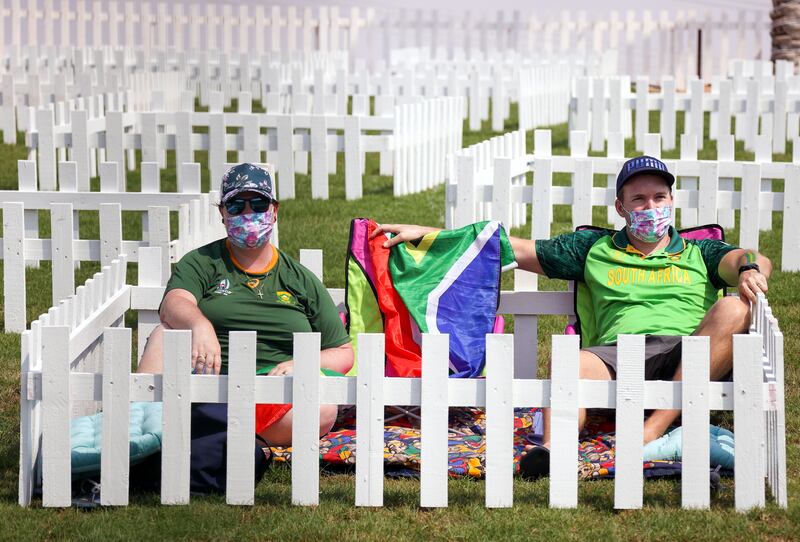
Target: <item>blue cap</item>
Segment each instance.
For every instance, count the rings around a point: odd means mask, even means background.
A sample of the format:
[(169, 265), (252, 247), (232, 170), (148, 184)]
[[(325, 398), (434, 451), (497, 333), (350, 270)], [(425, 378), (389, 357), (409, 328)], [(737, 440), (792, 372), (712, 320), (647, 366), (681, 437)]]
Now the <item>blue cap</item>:
[(619, 194), (623, 185), (632, 178), (640, 174), (648, 173), (662, 177), (667, 183), (669, 187), (672, 187), (675, 181), (674, 177), (668, 170), (667, 166), (659, 159), (649, 156), (643, 155), (643, 156), (632, 158), (625, 162), (617, 177), (616, 186), (616, 193)]

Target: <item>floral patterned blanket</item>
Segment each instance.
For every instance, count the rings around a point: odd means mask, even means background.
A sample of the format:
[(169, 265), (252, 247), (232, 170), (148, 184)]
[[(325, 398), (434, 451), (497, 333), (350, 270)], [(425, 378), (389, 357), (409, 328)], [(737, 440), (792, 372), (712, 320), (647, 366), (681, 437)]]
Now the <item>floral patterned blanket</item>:
[[(452, 477), (467, 476), (478, 478), (483, 477), (485, 465), (485, 414), (482, 409), (472, 408), (450, 408), (449, 472)], [(614, 450), (615, 438), (613, 421), (609, 421), (601, 416), (591, 416), (585, 430), (581, 434), (576, 463), (580, 479), (606, 478), (614, 476)], [(385, 427), (384, 439), (385, 443), (384, 456), (387, 476), (418, 476), (420, 461), (420, 429), (413, 413), (390, 420)], [(353, 413), (342, 412), (333, 430), (319, 441), (321, 461), (331, 467), (354, 467), (356, 450), (355, 419)], [(541, 413), (539, 409), (515, 409), (514, 467), (517, 472), (520, 455), (526, 444), (541, 443)], [(645, 477), (674, 476), (680, 474), (680, 463), (671, 461), (647, 461), (643, 463)], [(276, 461), (291, 461), (291, 448), (271, 448)], [(387, 409), (387, 419), (395, 413)]]

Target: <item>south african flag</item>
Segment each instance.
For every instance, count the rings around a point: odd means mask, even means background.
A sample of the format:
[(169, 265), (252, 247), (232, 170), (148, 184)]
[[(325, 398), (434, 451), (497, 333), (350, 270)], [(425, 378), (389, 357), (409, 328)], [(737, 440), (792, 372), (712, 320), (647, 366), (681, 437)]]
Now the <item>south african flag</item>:
[(446, 333), (450, 335), (450, 368), (452, 377), (473, 377), (481, 374), (485, 360), (485, 334), (492, 332), (499, 297), (501, 272), (516, 266), (513, 251), (503, 226), (495, 221), (478, 223), (455, 230), (444, 230), (427, 235), (415, 244), (407, 242), (388, 249), (381, 247), (386, 238), (368, 239), (377, 224), (371, 220), (361, 218), (352, 220), (347, 265), (347, 286), (348, 330), (355, 346), (358, 332), (383, 332), (386, 336), (387, 376), (419, 377), (421, 372), (421, 333)]

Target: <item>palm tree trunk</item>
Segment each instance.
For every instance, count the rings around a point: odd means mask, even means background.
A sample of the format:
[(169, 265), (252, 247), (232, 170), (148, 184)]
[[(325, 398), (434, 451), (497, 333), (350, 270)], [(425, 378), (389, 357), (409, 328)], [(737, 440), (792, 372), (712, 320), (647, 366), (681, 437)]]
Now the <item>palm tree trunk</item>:
[(788, 60), (800, 65), (800, 0), (772, 0), (773, 8), (770, 14), (772, 21), (771, 35), (772, 39), (772, 60)]

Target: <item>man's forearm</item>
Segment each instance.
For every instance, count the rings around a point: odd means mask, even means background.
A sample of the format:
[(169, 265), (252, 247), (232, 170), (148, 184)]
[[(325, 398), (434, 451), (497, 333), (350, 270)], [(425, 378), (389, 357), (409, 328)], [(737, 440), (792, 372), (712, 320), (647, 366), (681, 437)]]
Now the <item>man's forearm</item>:
[(518, 266), (520, 269), (540, 274), (545, 274), (536, 255), (535, 243), (533, 240), (525, 239), (509, 236), (509, 240), (511, 244)]

